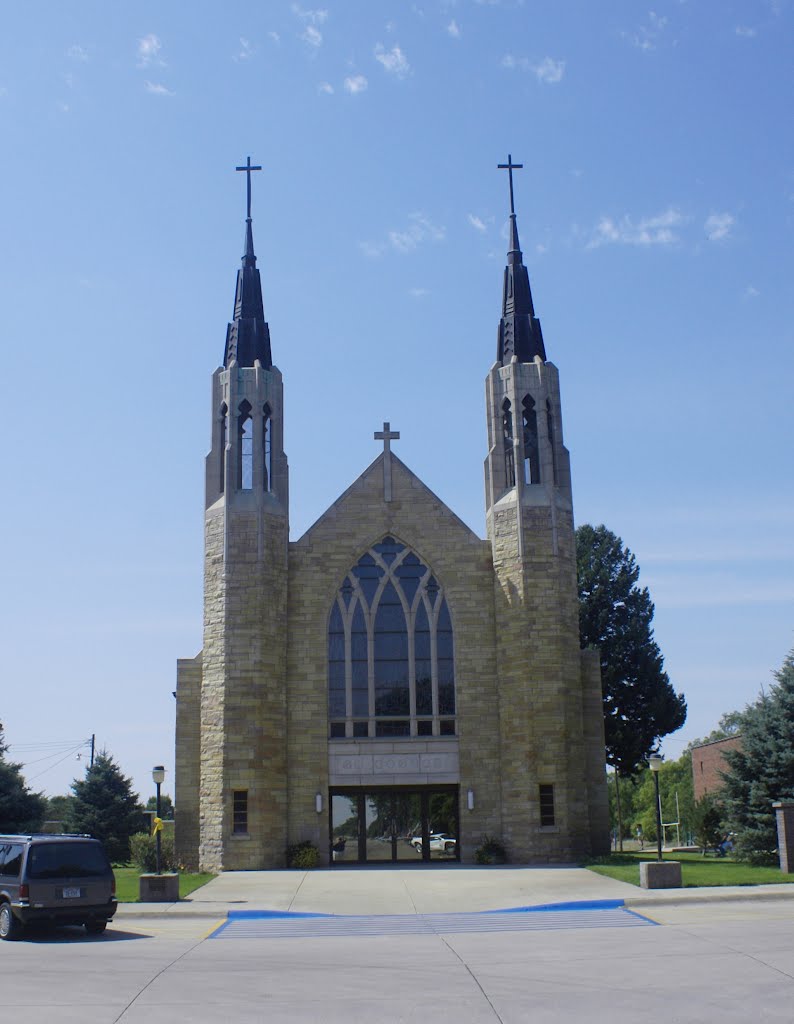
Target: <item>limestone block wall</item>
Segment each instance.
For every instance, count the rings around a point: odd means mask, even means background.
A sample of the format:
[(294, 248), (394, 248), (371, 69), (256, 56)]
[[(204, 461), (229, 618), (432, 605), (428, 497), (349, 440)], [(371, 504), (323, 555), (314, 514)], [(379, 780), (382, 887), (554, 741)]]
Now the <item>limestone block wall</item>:
[(595, 648), (580, 651), (581, 665), (583, 717), (584, 730), (586, 775), (590, 824), (590, 851), (593, 856), (610, 853), (610, 836), (608, 794), (606, 782), (605, 747), (605, 732), (603, 708), (603, 696), (599, 653)]
[[(202, 693), (200, 860), (203, 869), (232, 870), (276, 867), (283, 865), (286, 836), (286, 699), (285, 695), (287, 566), (287, 517), (259, 506), (227, 509), (222, 503), (208, 512), (206, 538), (204, 667)], [(248, 793), (248, 832), (237, 835), (232, 830), (232, 794), (237, 789)], [(224, 530), (224, 515), (230, 519)]]
[(202, 657), (200, 652), (195, 658), (177, 660), (175, 772), (175, 853), (179, 863), (194, 869), (198, 866), (199, 826), (200, 736), (200, 706), (202, 671)]
[[(512, 859), (529, 862), (577, 860), (590, 851), (590, 823), (586, 780), (581, 667), (578, 639), (578, 609), (575, 584), (575, 548), (572, 514), (566, 500), (543, 489), (548, 500), (521, 508), (521, 537), (518, 533), (518, 491), (508, 492), (490, 512), (489, 525), (494, 561), (497, 651), (501, 715), (502, 751), (502, 791), (505, 839)], [(540, 826), (538, 786), (544, 783), (554, 785), (555, 826)]]
[[(315, 793), (327, 794), (329, 762), (327, 703), (327, 626), (332, 603), (342, 580), (364, 551), (388, 534), (411, 547), (432, 570), (444, 588), (453, 624), (459, 745), (461, 852), (463, 861), (469, 861), (483, 834), (501, 835), (499, 715), (494, 654), (493, 579), (489, 545), (474, 534), (393, 455), (392, 501), (384, 501), (383, 459), (381, 455), (300, 540), (290, 545), (288, 614), (290, 627), (287, 658), (289, 794), (289, 842), (309, 839), (318, 844), (326, 863), (328, 855), (328, 817), (315, 812)], [(475, 810), (466, 810), (466, 792), (471, 788), (475, 793)]]

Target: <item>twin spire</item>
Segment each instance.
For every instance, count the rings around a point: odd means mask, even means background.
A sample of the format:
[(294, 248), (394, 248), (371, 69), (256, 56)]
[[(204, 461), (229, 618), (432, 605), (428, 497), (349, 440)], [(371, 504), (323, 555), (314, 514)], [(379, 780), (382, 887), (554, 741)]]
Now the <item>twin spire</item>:
[[(527, 268), (523, 265), (514, 207), (513, 170), (523, 168), (522, 164), (514, 164), (509, 153), (507, 163), (498, 165), (499, 169), (508, 169), (510, 201), (509, 247), (504, 275), (502, 314), (498, 330), (497, 361), (502, 365), (508, 365), (514, 356), (521, 362), (533, 362), (538, 355), (545, 363), (546, 357), (540, 321), (535, 315)], [(223, 366), (228, 367), (233, 360), (241, 367), (252, 367), (257, 358), (265, 370), (272, 367), (269, 327), (264, 318), (261, 283), (254, 250), (251, 211), (251, 173), (263, 168), (252, 165), (249, 155), (246, 165), (237, 167), (236, 171), (245, 171), (247, 178), (247, 208), (245, 244), (241, 267), (238, 271), (233, 320), (228, 326)]]
[(264, 369), (271, 369), (272, 363), (269, 328), (264, 318), (260, 274), (256, 266), (252, 229), (251, 206), (251, 172), (262, 170), (261, 166), (252, 166), (249, 155), (246, 166), (236, 167), (236, 171), (245, 171), (247, 176), (247, 211), (245, 241), (242, 265), (237, 276), (233, 321), (228, 325), (223, 366), (228, 367), (234, 359), (240, 367), (252, 367), (257, 359)]
[(513, 164), (511, 155), (508, 155), (508, 163), (498, 165), (498, 169), (507, 169), (509, 178), (510, 208), (509, 248), (504, 276), (502, 314), (498, 330), (497, 361), (502, 365), (508, 365), (514, 356), (521, 362), (533, 362), (537, 355), (545, 362), (546, 356), (541, 327), (539, 319), (535, 316), (527, 268), (523, 264), (518, 234), (514, 204), (513, 183), (513, 170), (523, 168), (522, 164)]

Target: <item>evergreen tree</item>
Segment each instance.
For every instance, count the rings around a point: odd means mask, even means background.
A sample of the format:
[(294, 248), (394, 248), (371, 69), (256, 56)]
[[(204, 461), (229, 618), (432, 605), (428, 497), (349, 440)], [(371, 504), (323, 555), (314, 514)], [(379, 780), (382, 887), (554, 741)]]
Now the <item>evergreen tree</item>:
[(93, 766), (88, 767), (84, 779), (76, 779), (71, 786), (74, 796), (69, 819), (69, 827), (71, 831), (88, 834), (102, 841), (112, 862), (127, 862), (130, 854), (129, 843), (130, 836), (143, 829), (142, 811), (138, 796), (132, 792), (131, 780), (123, 775), (119, 767), (108, 753), (103, 750), (96, 756)]
[(728, 827), (737, 834), (735, 856), (757, 863), (775, 863), (777, 854), (777, 831), (772, 802), (794, 799), (794, 648), (787, 656), (781, 668), (774, 673), (777, 682), (742, 714), (742, 750), (726, 751), (724, 757), (728, 767), (723, 776), (725, 784), (721, 794), (724, 802)]
[(633, 555), (617, 536), (604, 526), (583, 525), (576, 530), (580, 633), (581, 647), (597, 647), (600, 653), (605, 729), (606, 762), (615, 769), (615, 789), (619, 842), (622, 851), (623, 826), (620, 796), (620, 779), (633, 777), (657, 745), (660, 738), (680, 728), (686, 720), (686, 703), (682, 694), (676, 694), (663, 667), (663, 657), (654, 639), (651, 626), (654, 610), (647, 588), (638, 587), (639, 568)]
[(8, 747), (4, 740), (3, 727), (0, 723), (0, 832), (15, 833), (33, 831), (40, 828), (44, 819), (46, 801), (42, 793), (33, 793), (27, 786), (21, 772), (22, 765), (7, 761), (5, 757)]
[(654, 608), (647, 589), (638, 587), (639, 568), (633, 555), (620, 538), (603, 526), (582, 525), (576, 532), (581, 647), (598, 647), (600, 654), (604, 705), (607, 763), (616, 769), (619, 776), (632, 777), (656, 747), (660, 738), (679, 729), (685, 723), (687, 707), (684, 696), (675, 692), (663, 667), (663, 657), (653, 637), (652, 623)]

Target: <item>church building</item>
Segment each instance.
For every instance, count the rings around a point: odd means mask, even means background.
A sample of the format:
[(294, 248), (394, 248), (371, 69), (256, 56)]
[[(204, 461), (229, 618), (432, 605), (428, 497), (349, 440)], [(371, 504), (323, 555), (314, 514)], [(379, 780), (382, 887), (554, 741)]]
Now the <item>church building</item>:
[(253, 243), (249, 162), (245, 245), (222, 363), (212, 377), (211, 448), (206, 461), (203, 649), (196, 657), (177, 662), (175, 799), (177, 858), (207, 871), (284, 868), (288, 846), (308, 841), (319, 849), (321, 864), (472, 862), (485, 836), (499, 839), (513, 864), (573, 862), (609, 849), (601, 680), (597, 652), (579, 650), (575, 543), (569, 454), (564, 445), (558, 369), (548, 360), (519, 243), (509, 158), (510, 200), (509, 237), (495, 360), (486, 373), (484, 440), (486, 540), (471, 531), (390, 449), (399, 434), (383, 423), (383, 451), (298, 540), (289, 540), (289, 471), (283, 425), (290, 387), (274, 364)]

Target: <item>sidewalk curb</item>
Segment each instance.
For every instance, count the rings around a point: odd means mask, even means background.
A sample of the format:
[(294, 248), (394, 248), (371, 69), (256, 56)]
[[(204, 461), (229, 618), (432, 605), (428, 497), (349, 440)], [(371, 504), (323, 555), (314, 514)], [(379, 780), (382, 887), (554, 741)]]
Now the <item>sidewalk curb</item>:
[(647, 909), (658, 905), (682, 905), (692, 903), (702, 904), (707, 903), (722, 903), (756, 901), (774, 901), (794, 898), (794, 885), (789, 885), (786, 890), (772, 892), (760, 891), (754, 887), (747, 887), (747, 891), (726, 893), (719, 891), (719, 887), (714, 887), (714, 892), (695, 892), (691, 895), (686, 895), (692, 889), (672, 889), (659, 896), (631, 896), (624, 898), (624, 905), (628, 908), (643, 907)]

